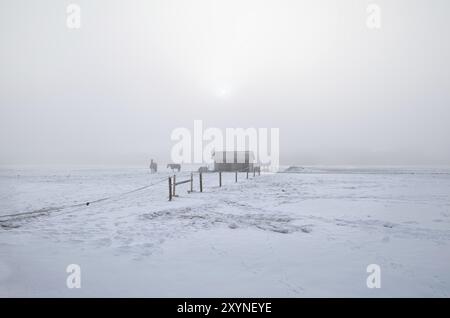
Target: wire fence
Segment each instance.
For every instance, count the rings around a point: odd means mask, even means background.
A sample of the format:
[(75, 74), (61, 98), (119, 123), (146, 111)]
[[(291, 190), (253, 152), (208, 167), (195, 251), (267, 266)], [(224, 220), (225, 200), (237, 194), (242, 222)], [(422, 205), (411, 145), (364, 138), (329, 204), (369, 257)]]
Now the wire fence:
[[(35, 210), (10, 214), (0, 215), (0, 224), (8, 222), (12, 220), (35, 217), (52, 214), (58, 212), (71, 211), (71, 209), (82, 208), (90, 206), (102, 202), (106, 202), (112, 200), (122, 199), (128, 195), (151, 188), (168, 180), (169, 186), (169, 201), (178, 196), (176, 191), (178, 187), (184, 184), (189, 184), (188, 194), (194, 192), (194, 177), (197, 176), (198, 180), (198, 186), (199, 192), (203, 192), (205, 184), (204, 183), (204, 174), (212, 175), (217, 173), (218, 177), (218, 186), (222, 188), (222, 174), (227, 172), (217, 171), (203, 172), (193, 171), (191, 172), (183, 172), (167, 177), (162, 177), (150, 184), (127, 191), (113, 195), (97, 198), (97, 199), (69, 205), (63, 205), (59, 206), (47, 207)], [(245, 173), (246, 179), (249, 179), (249, 174), (253, 173), (253, 176), (260, 175), (260, 169), (253, 169), (252, 171), (246, 170), (231, 172), (235, 174), (234, 182), (238, 183), (238, 173)]]
[(119, 198), (127, 195), (147, 189), (159, 184), (160, 184), (166, 180), (166, 177), (163, 177), (152, 183), (151, 184), (140, 187), (121, 193), (84, 202), (70, 205), (66, 205), (55, 207), (49, 207), (31, 211), (16, 213), (12, 214), (0, 215), (0, 223), (9, 221), (13, 219), (20, 218), (32, 217), (36, 215), (48, 214), (54, 212), (59, 212), (63, 210), (80, 207), (89, 206), (93, 204)]

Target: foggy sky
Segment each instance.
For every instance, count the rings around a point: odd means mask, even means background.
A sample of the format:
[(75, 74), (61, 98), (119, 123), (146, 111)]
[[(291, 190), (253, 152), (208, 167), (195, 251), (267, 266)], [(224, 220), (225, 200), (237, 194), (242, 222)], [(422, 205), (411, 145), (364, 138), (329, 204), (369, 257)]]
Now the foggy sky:
[[(150, 157), (160, 161), (170, 161), (171, 131), (179, 126), (193, 129), (194, 119), (203, 120), (205, 127), (232, 128), (263, 127), (280, 129), (280, 162), (287, 164), (450, 164), (450, 25), (450, 2), (443, 0), (421, 1), (295, 0), (139, 0), (123, 1), (101, 0), (47, 1), (0, 0), (0, 164), (148, 164)], [(81, 7), (81, 29), (73, 30), (66, 28), (66, 5), (77, 2)], [(379, 31), (366, 28), (368, 3), (376, 3), (382, 8), (382, 26)]]

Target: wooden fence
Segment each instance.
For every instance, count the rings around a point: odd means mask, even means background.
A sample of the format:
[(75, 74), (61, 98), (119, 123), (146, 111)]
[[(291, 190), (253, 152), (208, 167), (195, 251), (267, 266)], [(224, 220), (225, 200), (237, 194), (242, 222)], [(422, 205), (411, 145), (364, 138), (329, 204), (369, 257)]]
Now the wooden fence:
[[(190, 178), (181, 181), (177, 181), (176, 176), (168, 177), (169, 193), (169, 201), (172, 201), (173, 198), (177, 196), (176, 193), (177, 186), (189, 183), (191, 188), (188, 191), (188, 193), (194, 192), (193, 188), (194, 178), (194, 173), (190, 173)], [(199, 184), (199, 191), (203, 193), (203, 172), (197, 172), (198, 176)], [(223, 172), (219, 171), (220, 172), (207, 172), (207, 174), (213, 174), (218, 173), (218, 183), (219, 187), (222, 187), (222, 176)], [(256, 175), (260, 176), (261, 170), (257, 167), (252, 170), (254, 178)], [(235, 171), (235, 183), (239, 182), (238, 181), (238, 171)], [(245, 171), (239, 171), (246, 173), (246, 179), (249, 179), (249, 170)]]

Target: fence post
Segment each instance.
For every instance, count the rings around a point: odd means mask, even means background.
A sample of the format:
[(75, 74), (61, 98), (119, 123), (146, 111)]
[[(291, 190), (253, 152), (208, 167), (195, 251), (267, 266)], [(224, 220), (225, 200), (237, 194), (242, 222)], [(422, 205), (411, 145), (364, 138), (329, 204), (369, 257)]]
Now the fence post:
[(248, 178), (249, 173), (247, 169), (246, 174), (246, 179), (248, 179)]
[(235, 171), (235, 183), (237, 183), (238, 173), (239, 172)]
[(174, 175), (173, 178), (173, 194), (172, 194), (175, 198), (176, 194), (176, 175)]
[(203, 192), (202, 178), (202, 174), (200, 171), (199, 176), (200, 193), (201, 192)]
[(190, 192), (193, 192), (193, 174), (191, 171), (190, 186)]
[(260, 171), (261, 168), (259, 166), (258, 171), (258, 176), (260, 176), (260, 175), (261, 169)]
[(222, 173), (223, 172), (219, 171), (219, 187), (223, 186), (222, 185)]
[(169, 191), (169, 201), (172, 201), (172, 186), (171, 177), (168, 177)]
[(253, 177), (255, 177), (256, 173), (255, 169), (253, 167)]

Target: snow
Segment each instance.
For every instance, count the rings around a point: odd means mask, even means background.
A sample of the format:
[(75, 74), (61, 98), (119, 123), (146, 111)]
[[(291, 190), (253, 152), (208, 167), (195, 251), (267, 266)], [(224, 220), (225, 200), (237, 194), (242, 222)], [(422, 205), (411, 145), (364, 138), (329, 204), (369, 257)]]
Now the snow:
[[(177, 187), (178, 197), (168, 203), (168, 170), (151, 175), (146, 168), (61, 168), (9, 167), (0, 170), (0, 296), (5, 297), (94, 297), (294, 297), (450, 297), (450, 171), (444, 168), (390, 167), (290, 167), (285, 173), (267, 174), (246, 179), (244, 173), (240, 173), (238, 183), (234, 183), (234, 173), (223, 173), (223, 188), (218, 188), (218, 174), (204, 173), (204, 193), (198, 193), (198, 177), (194, 181), (195, 193), (187, 193), (189, 183)], [(66, 285), (66, 267), (72, 263), (81, 265), (82, 285), (80, 289), (69, 289)], [(381, 289), (370, 289), (366, 285), (366, 267), (373, 263), (381, 266)], [(190, 172), (182, 171), (176, 175), (178, 182), (189, 177)], [(14, 218), (9, 214), (37, 212)]]

